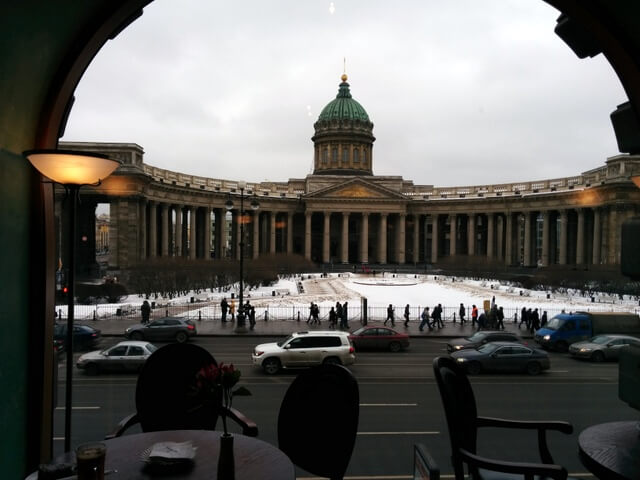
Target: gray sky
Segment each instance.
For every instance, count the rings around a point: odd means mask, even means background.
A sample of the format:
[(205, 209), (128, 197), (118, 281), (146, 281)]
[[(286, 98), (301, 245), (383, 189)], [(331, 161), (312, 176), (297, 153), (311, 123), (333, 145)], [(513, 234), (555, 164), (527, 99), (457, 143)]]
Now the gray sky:
[(104, 47), (88, 69), (76, 92), (76, 99), (63, 140), (82, 141), (138, 142), (145, 150), (145, 163), (189, 174), (248, 181), (283, 181), (311, 174), (313, 155), (313, 125), (323, 107), (336, 96), (344, 59), (353, 97), (363, 105), (374, 124), (373, 170), (376, 175), (399, 175), (416, 183), (440, 186), (511, 182), (569, 176), (604, 164), (605, 158), (618, 153), (608, 114), (627, 99), (616, 76), (602, 55), (580, 61), (553, 31), (558, 12), (540, 0), (417, 0), (393, 1), (363, 0), (250, 0), (227, 2), (204, 0), (157, 0), (145, 9), (145, 14)]

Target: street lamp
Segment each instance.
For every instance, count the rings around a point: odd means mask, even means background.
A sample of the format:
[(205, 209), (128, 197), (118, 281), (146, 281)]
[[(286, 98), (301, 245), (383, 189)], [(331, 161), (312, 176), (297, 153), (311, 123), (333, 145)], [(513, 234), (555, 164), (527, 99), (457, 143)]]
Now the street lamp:
[(76, 217), (76, 207), (80, 188), (84, 185), (98, 185), (120, 165), (119, 161), (111, 159), (105, 155), (95, 153), (52, 149), (53, 150), (30, 150), (22, 153), (40, 173), (54, 182), (63, 185), (68, 194), (69, 206), (68, 255), (69, 268), (67, 300), (66, 365), (65, 416), (65, 431), (64, 448), (65, 452), (70, 452), (71, 432), (73, 348), (74, 299), (76, 258), (75, 257)]
[[(240, 239), (239, 243), (240, 255), (239, 297), (238, 312), (236, 316), (236, 327), (234, 331), (237, 333), (247, 333), (247, 330), (245, 322), (245, 316), (243, 310), (243, 286), (244, 264), (244, 248), (245, 244), (244, 239), (244, 200), (245, 198), (244, 191), (246, 187), (246, 182), (242, 181), (238, 181), (237, 186), (240, 191), (240, 216), (239, 220), (240, 224)], [(225, 208), (229, 211), (233, 209), (234, 204), (230, 197), (225, 204)], [(250, 205), (253, 210), (257, 210), (259, 207), (259, 203), (254, 197)]]

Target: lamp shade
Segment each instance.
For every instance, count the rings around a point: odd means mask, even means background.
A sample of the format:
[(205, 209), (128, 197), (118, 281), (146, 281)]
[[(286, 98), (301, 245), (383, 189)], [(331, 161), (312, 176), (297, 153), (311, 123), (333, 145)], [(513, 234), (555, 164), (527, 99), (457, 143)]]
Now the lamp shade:
[(96, 184), (111, 175), (120, 164), (118, 160), (111, 159), (105, 155), (91, 152), (87, 152), (63, 150), (30, 150), (23, 153), (34, 167), (42, 174), (57, 183), (65, 185), (87, 185)]

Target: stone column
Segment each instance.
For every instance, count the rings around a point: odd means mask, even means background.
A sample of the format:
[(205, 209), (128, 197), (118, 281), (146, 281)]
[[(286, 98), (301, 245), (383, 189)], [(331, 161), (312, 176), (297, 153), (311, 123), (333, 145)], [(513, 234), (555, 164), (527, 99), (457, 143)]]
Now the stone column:
[(203, 207), (204, 225), (204, 239), (203, 258), (206, 260), (211, 260), (211, 240), (212, 236), (211, 227), (211, 207), (207, 206)]
[(147, 204), (147, 200), (143, 198), (141, 201), (139, 206), (140, 210), (140, 226), (139, 224), (140, 232), (140, 260), (146, 260), (147, 256), (147, 232), (148, 228), (146, 210)]
[(559, 250), (559, 265), (567, 265), (567, 243), (568, 231), (567, 233), (568, 225), (568, 214), (566, 210), (560, 210), (560, 228), (559, 243), (560, 241)]
[(456, 249), (457, 231), (456, 226), (457, 228), (457, 214), (450, 214), (450, 249), (449, 247), (450, 252), (450, 256), (456, 256)]
[(420, 239), (420, 214), (414, 214), (414, 219), (413, 242), (413, 261), (416, 265), (419, 261), (420, 245), (419, 247)]
[(607, 216), (608, 222), (608, 232), (607, 253), (606, 251), (608, 265), (616, 263), (620, 242), (619, 236), (620, 234), (620, 229), (618, 220), (619, 214), (618, 210), (615, 206), (611, 206)]
[(378, 253), (378, 262), (381, 264), (387, 264), (387, 220), (388, 214), (384, 213), (380, 213), (379, 235), (379, 239), (378, 246), (379, 244)]
[(324, 211), (323, 240), (323, 246), (322, 244), (323, 251), (323, 255), (322, 259), (323, 263), (330, 263), (330, 223), (331, 213)]
[(396, 261), (400, 264), (404, 264), (406, 260), (406, 214), (399, 214), (396, 223)]
[(149, 203), (149, 257), (154, 259), (157, 255), (157, 204), (154, 200)]
[(549, 266), (549, 250), (550, 228), (550, 215), (549, 211), (543, 211), (542, 214), (543, 219), (542, 238), (542, 252), (541, 263), (543, 267)]
[(293, 253), (293, 212), (287, 212), (287, 236), (286, 253), (290, 255)]
[(259, 243), (260, 237), (259, 232), (260, 216), (257, 211), (253, 211), (252, 216), (252, 256), (255, 260), (259, 257), (260, 251), (260, 241)]
[(177, 258), (182, 256), (182, 228), (183, 230), (182, 223), (182, 205), (176, 205), (175, 208), (176, 215), (175, 228), (175, 250), (174, 254)]
[(343, 212), (342, 217), (342, 226), (341, 249), (341, 262), (344, 264), (348, 263), (349, 260), (348, 255), (348, 251), (349, 223), (349, 212)]
[(167, 257), (169, 252), (169, 233), (168, 210), (168, 204), (164, 203), (160, 203), (161, 213), (161, 257)]
[(585, 227), (585, 214), (584, 209), (578, 209), (577, 237), (576, 254), (576, 264), (580, 265), (584, 263), (585, 249), (584, 233)]
[(495, 218), (493, 213), (488, 213), (487, 216), (487, 258), (491, 260), (494, 256), (495, 247), (494, 242), (494, 229), (495, 231), (494, 218)]
[(505, 218), (506, 222), (505, 229), (505, 265), (513, 265), (513, 215), (511, 212), (507, 212)]
[(276, 220), (277, 212), (271, 211), (273, 212), (269, 212), (270, 220), (270, 240), (269, 245), (271, 254), (276, 254)]
[(431, 261), (433, 263), (437, 263), (438, 255), (438, 215), (433, 213), (432, 218), (432, 238)]
[(224, 208), (219, 209), (219, 213), (220, 225), (219, 233), (220, 237), (219, 241), (220, 249), (220, 258), (226, 258), (227, 254), (227, 219), (226, 221), (227, 215), (227, 210)]
[(306, 260), (311, 260), (311, 226), (312, 212), (307, 211), (305, 214), (305, 227), (304, 236), (305, 234), (304, 253)]
[(188, 206), (189, 214), (189, 258), (193, 260), (196, 259), (196, 251), (197, 253), (196, 245), (197, 241), (196, 232), (196, 216), (197, 208), (193, 206)]
[(595, 207), (594, 211), (593, 224), (594, 224), (593, 231), (593, 241), (592, 262), (595, 266), (601, 263), (601, 226), (600, 209)]
[(504, 250), (503, 246), (504, 232), (504, 219), (501, 213), (496, 216), (497, 226), (496, 224), (497, 230), (497, 240), (496, 238), (497, 252), (496, 257), (499, 261), (503, 261), (503, 254)]
[(524, 266), (529, 266), (532, 264), (531, 251), (532, 250), (531, 243), (532, 236), (531, 221), (531, 212), (526, 212), (524, 215), (524, 243), (523, 247), (524, 251), (524, 258), (523, 260)]
[(476, 236), (475, 232), (476, 220), (476, 214), (472, 213), (468, 215), (467, 222), (467, 242), (468, 246), (467, 248), (469, 257), (475, 255), (475, 250)]
[(361, 235), (360, 242), (361, 246), (360, 255), (360, 262), (364, 264), (368, 262), (368, 240), (369, 232), (368, 234), (369, 222), (369, 214), (363, 211), (362, 216)]

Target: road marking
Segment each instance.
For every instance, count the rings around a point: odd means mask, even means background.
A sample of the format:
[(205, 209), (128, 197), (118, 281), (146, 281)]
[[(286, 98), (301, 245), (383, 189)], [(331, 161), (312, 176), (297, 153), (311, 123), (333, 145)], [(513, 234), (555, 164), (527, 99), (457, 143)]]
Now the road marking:
[(546, 372), (551, 373), (569, 373), (569, 370), (549, 370)]
[(357, 435), (437, 435), (441, 433), (438, 431), (403, 431), (405, 432), (399, 431), (401, 432), (358, 432)]
[[(344, 480), (411, 480), (415, 478), (413, 475), (366, 475), (362, 476), (343, 476)], [(569, 473), (569, 477), (594, 478), (594, 475), (589, 473)], [(452, 474), (441, 474), (438, 478), (445, 479), (452, 479), (456, 477)], [(317, 480), (318, 477), (296, 477), (296, 480)]]
[[(96, 406), (72, 406), (72, 410), (97, 410), (101, 408), (102, 407)], [(56, 410), (63, 410), (66, 408), (64, 407), (56, 407)]]
[(362, 403), (358, 406), (363, 407), (391, 407), (389, 406), (396, 407), (415, 407), (419, 404), (415, 403), (386, 403), (376, 404)]

